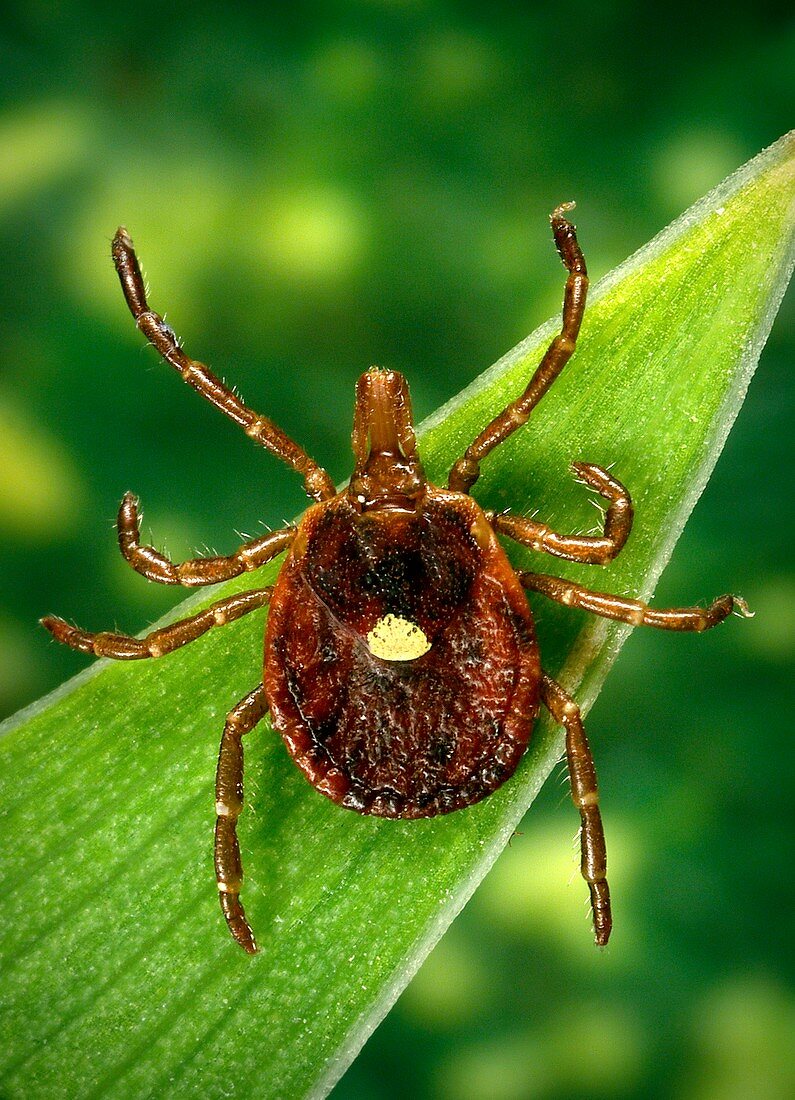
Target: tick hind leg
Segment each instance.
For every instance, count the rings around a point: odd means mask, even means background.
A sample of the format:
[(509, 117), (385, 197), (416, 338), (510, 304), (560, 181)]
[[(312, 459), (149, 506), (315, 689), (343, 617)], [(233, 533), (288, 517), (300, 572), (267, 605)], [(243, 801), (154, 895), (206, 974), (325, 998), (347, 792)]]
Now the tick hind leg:
[(523, 393), (492, 420), (469, 446), (463, 457), (455, 462), (448, 479), (449, 489), (467, 493), (479, 476), (481, 460), (527, 421), (533, 408), (537, 405), (567, 363), (574, 351), (585, 308), (588, 280), (585, 260), (578, 244), (574, 225), (564, 216), (574, 205), (570, 203), (559, 206), (551, 215), (551, 224), (556, 245), (562, 261), (569, 273), (565, 288), (561, 331), (552, 341)]
[(268, 708), (264, 687), (260, 684), (234, 707), (227, 716), (220, 746), (216, 779), (216, 817), (214, 850), (215, 868), (221, 908), (233, 938), (247, 953), (256, 954), (257, 946), (239, 895), (243, 876), (242, 864), (235, 825), (243, 807), (243, 772), (244, 764), (242, 738), (253, 729), (266, 713)]
[(595, 766), (582, 721), (579, 707), (557, 682), (546, 674), (542, 674), (541, 697), (555, 721), (564, 727), (566, 738), (566, 751), (572, 798), (579, 811), (581, 820), (581, 872), (589, 887), (592, 909), (595, 940), (600, 947), (607, 944), (612, 926), (612, 916), (609, 889), (606, 874), (607, 859), (604, 833), (600, 810)]

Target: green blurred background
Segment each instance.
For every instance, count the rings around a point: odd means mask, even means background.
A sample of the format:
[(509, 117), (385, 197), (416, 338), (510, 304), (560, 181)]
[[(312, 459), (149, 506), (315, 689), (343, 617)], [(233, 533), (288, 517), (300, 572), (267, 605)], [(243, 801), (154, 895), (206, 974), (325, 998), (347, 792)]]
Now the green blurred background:
[[(208, 548), (227, 553), (247, 534), (294, 516), (304, 506), (299, 480), (191, 394), (142, 344), (124, 306), (108, 256), (117, 224), (129, 226), (151, 279), (153, 305), (165, 311), (192, 354), (206, 361), (309, 448), (339, 481), (348, 473), (353, 383), (374, 362), (406, 372), (421, 419), (559, 307), (563, 277), (550, 242), (546, 214), (561, 199), (577, 198), (581, 238), (593, 276), (600, 277), (729, 172), (792, 126), (795, 27), (785, 5), (707, 6), (569, 2), (566, 6), (400, 0), (334, 0), (251, 7), (79, 4), (7, 3), (0, 33), (0, 711), (10, 713), (85, 666), (84, 658), (50, 642), (35, 622), (45, 611), (63, 614), (90, 628), (141, 629), (178, 600), (175, 591), (144, 583), (118, 557), (112, 524), (123, 491), (135, 489), (146, 507), (144, 530), (177, 558)], [(791, 494), (793, 299), (786, 299), (739, 422), (658, 590), (657, 603), (691, 602), (731, 589), (745, 594), (758, 616), (697, 639), (635, 632), (590, 718), (608, 827), (617, 928), (608, 952), (592, 948), (574, 844), (576, 821), (564, 787), (550, 782), (512, 845), (333, 1094), (341, 1100), (413, 1097), (451, 1100), (591, 1097), (782, 1098), (793, 1096), (792, 824), (791, 660), (793, 644), (792, 518), (781, 505)]]

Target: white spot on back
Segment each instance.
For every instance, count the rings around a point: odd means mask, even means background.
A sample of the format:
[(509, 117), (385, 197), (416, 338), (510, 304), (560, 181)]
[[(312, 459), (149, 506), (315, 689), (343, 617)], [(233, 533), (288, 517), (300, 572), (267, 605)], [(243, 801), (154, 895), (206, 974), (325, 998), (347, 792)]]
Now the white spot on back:
[(408, 661), (415, 660), (429, 651), (432, 646), (427, 637), (417, 624), (398, 616), (388, 614), (379, 620), (367, 636), (367, 644), (372, 654), (381, 659), (389, 661)]

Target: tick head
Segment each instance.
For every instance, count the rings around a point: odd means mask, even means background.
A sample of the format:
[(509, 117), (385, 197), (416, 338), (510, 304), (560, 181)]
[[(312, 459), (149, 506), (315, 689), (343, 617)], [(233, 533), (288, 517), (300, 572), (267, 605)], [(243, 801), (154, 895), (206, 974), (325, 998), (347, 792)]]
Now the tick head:
[(404, 377), (399, 372), (372, 368), (357, 381), (352, 443), (355, 459), (355, 466), (348, 492), (351, 501), (359, 513), (395, 512), (416, 513), (423, 498), (426, 482), (417, 451), (408, 386)]

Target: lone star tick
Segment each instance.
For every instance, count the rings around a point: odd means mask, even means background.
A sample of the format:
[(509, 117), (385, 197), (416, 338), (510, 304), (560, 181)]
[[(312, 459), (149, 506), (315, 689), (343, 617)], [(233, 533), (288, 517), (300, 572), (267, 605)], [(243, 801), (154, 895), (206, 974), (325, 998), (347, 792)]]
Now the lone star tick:
[(630, 534), (634, 507), (623, 485), (600, 466), (575, 462), (577, 478), (608, 502), (601, 536), (564, 535), (533, 519), (484, 511), (469, 494), (485, 457), (523, 425), (572, 355), (583, 317), (588, 282), (585, 262), (567, 214), (571, 204), (558, 207), (550, 217), (554, 239), (567, 273), (561, 326), (523, 392), (489, 423), (455, 463), (444, 489), (427, 482), (417, 450), (407, 383), (396, 371), (371, 368), (357, 382), (352, 441), (355, 463), (350, 485), (338, 493), (328, 474), (270, 420), (252, 411), (204, 365), (187, 357), (171, 328), (149, 306), (136, 254), (125, 228), (118, 229), (111, 250), (126, 301), (141, 332), (182, 378), (257, 441), (300, 473), (313, 503), (296, 525), (250, 540), (229, 557), (204, 557), (176, 564), (150, 546), (141, 545), (137, 499), (126, 493), (117, 516), (120, 551), (131, 566), (150, 581), (190, 587), (215, 584), (256, 569), (286, 549), (287, 557), (275, 585), (220, 599), (206, 610), (137, 639), (123, 634), (85, 632), (52, 615), (41, 622), (59, 641), (86, 653), (122, 660), (160, 657), (269, 603), (262, 682), (228, 713), (222, 735), (216, 777), (215, 867), (221, 907), (232, 936), (249, 954), (258, 950), (240, 898), (243, 872), (235, 827), (243, 806), (243, 739), (267, 713), (297, 765), (316, 789), (348, 810), (390, 818), (421, 818), (463, 809), (486, 797), (515, 773), (542, 702), (564, 729), (572, 796), (581, 816), (581, 868), (590, 890), (596, 944), (607, 944), (612, 924), (605, 846), (594, 763), (577, 704), (543, 669), (525, 589), (614, 620), (676, 631), (702, 631), (717, 625), (735, 609), (748, 615), (744, 600), (725, 594), (705, 608), (652, 609), (637, 600), (596, 592), (565, 579), (513, 569), (496, 535), (503, 535), (537, 551), (580, 563), (607, 564), (620, 552)]

